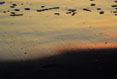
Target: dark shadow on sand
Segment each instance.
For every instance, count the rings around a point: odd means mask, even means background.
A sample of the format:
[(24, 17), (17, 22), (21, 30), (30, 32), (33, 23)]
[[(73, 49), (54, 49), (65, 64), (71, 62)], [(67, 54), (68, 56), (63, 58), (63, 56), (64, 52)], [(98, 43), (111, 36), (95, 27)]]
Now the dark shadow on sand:
[(21, 78), (30, 79), (66, 79), (108, 79), (115, 79), (117, 71), (117, 48), (109, 48), (107, 49), (95, 49), (77, 50), (65, 50), (59, 53), (62, 53), (60, 54), (55, 56), (47, 57), (47, 58), (31, 60), (27, 61), (9, 62), (0, 62), (0, 79), (10, 78), (15, 79), (23, 79)]

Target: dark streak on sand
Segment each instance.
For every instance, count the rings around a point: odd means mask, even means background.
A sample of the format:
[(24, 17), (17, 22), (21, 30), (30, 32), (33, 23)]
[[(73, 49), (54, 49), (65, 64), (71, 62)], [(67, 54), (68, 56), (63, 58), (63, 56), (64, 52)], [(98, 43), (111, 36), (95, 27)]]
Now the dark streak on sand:
[(117, 48), (106, 48), (102, 49), (86, 49), (78, 50), (80, 49), (72, 50), (64, 50), (58, 53), (60, 53), (60, 54), (53, 56), (45, 58), (39, 59), (29, 60), (25, 61), (7, 62), (0, 62), (0, 78), (3, 79), (7, 78), (18, 79), (23, 79), (21, 78), (30, 79), (43, 79), (47, 78), (52, 79), (108, 79), (115, 79), (117, 78), (116, 74), (117, 70)]
[[(39, 6), (44, 9), (39, 9), (35, 10), (38, 12), (42, 12), (50, 10), (59, 9), (60, 9), (59, 5), (58, 7), (54, 6), (56, 7), (46, 8), (45, 9), (45, 5), (41, 5), (43, 6)], [(96, 8), (95, 5), (96, 7), (97, 3), (96, 5), (94, 1), (96, 0), (88, 0), (92, 2), (89, 7), (89, 8), (84, 8), (81, 10), (92, 12), (92, 9), (91, 11), (90, 7), (92, 7), (92, 6)], [(67, 14), (71, 14), (72, 16), (77, 15), (75, 14), (79, 12), (75, 12), (78, 10), (76, 9), (70, 9), (70, 8), (66, 11), (70, 11), (65, 13)], [(10, 5), (10, 8), (15, 8), (18, 4), (12, 2), (8, 2), (13, 4)], [(115, 7), (113, 8), (117, 9), (117, 5), (115, 4), (110, 6), (111, 7)], [(5, 4), (5, 1), (0, 1), (0, 5)], [(31, 10), (31, 8), (24, 8), (24, 10)], [(100, 11), (99, 14), (104, 14), (104, 11)], [(58, 11), (57, 14), (55, 12), (55, 15), (58, 15), (59, 16), (60, 14)], [(16, 11), (20, 11), (20, 9), (13, 9)], [(29, 4), (27, 1), (26, 4), (30, 5), (32, 5), (32, 3)], [(20, 6), (22, 5), (26, 5), (23, 3), (22, 2)], [(101, 8), (97, 8), (97, 10), (101, 10)], [(116, 0), (113, 2), (117, 3), (117, 1)], [(116, 16), (116, 14), (114, 12), (113, 14)], [(7, 12), (2, 12), (5, 13)], [(10, 16), (11, 16), (11, 15), (10, 14)], [(59, 13), (59, 14), (58, 14), (58, 13)]]

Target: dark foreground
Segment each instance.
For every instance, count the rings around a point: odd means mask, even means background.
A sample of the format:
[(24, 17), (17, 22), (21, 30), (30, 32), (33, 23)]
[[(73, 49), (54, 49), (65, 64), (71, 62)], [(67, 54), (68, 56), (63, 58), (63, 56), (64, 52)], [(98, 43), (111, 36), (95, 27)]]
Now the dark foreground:
[(9, 62), (0, 62), (0, 79), (36, 79), (108, 79), (115, 79), (117, 78), (116, 74), (117, 76), (117, 49), (115, 48), (111, 48), (109, 49), (95, 49), (83, 50), (79, 50), (63, 51), (62, 54), (56, 55), (57, 56), (52, 56), (47, 58), (31, 60), (27, 61)]

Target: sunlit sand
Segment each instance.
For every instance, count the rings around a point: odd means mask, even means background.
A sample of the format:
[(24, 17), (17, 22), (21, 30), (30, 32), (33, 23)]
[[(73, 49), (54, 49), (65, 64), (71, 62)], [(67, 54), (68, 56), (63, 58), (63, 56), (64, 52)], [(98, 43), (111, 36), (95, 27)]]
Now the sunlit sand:
[(53, 55), (58, 54), (59, 51), (66, 49), (86, 49), (97, 48), (95, 49), (104, 48), (113, 48), (117, 47), (117, 27), (116, 29), (117, 23), (117, 2), (113, 0), (96, 0), (92, 1), (88, 0), (62, 0), (64, 1), (58, 0), (27, 0), (29, 1), (23, 0), (0, 0), (0, 60), (24, 60), (29, 59), (40, 58)]

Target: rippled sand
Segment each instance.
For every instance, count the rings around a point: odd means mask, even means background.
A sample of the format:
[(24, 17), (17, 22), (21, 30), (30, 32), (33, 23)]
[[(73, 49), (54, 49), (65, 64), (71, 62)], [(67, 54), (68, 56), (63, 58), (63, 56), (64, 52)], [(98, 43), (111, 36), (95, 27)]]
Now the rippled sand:
[[(92, 1), (88, 0), (59, 0), (27, 0), (29, 1), (23, 0), (0, 0), (0, 2), (6, 1), (5, 2), (4, 4), (0, 4), (0, 60), (17, 60), (34, 58), (38, 58), (52, 55), (57, 54), (59, 50), (68, 49), (81, 48), (79, 49), (86, 48), (102, 48), (113, 47), (117, 47), (117, 22), (116, 24), (117, 18), (116, 14), (117, 15), (116, 11), (117, 11), (116, 7), (112, 7), (112, 5), (117, 5), (117, 3), (113, 0), (96, 0)], [(59, 9), (55, 9), (39, 12), (36, 11), (50, 8), (54, 8), (55, 7), (60, 7)], [(24, 14), (21, 16), (10, 16), (11, 12), (15, 12), (17, 14)], [(74, 8), (76, 11), (69, 14), (67, 14), (67, 13), (69, 9), (73, 10)], [(16, 8), (11, 8), (9, 7), (13, 5), (11, 4), (16, 4), (18, 5), (14, 7)], [(91, 10), (89, 11), (82, 10), (85, 8)], [(20, 9), (20, 11), (14, 11), (14, 9)], [(104, 14), (100, 14), (100, 11), (104, 11)], [(30, 8), (30, 10), (26, 10), (23, 8)], [(92, 3), (97, 5), (91, 6)], [(101, 10), (97, 10), (97, 8), (101, 8)]]

